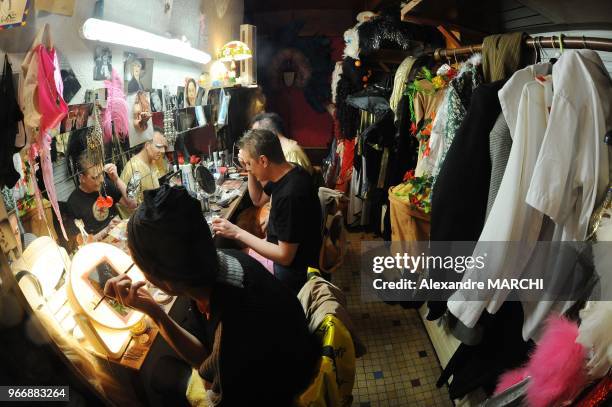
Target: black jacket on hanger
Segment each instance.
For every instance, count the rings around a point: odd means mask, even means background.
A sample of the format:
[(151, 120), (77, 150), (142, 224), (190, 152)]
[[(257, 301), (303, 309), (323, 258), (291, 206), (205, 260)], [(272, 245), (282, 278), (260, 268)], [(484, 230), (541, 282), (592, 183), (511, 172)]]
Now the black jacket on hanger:
[(16, 95), (13, 83), (13, 78), (11, 66), (8, 60), (8, 56), (5, 55), (5, 62), (2, 77), (0, 80), (0, 188), (6, 185), (11, 189), (19, 179), (19, 175), (15, 170), (12, 157), (14, 153), (18, 151), (15, 147), (15, 142), (18, 131), (18, 123), (23, 120), (23, 115), (19, 107), (16, 99)]
[[(489, 135), (501, 110), (498, 94), (505, 80), (480, 85), (474, 90), (466, 116), (456, 134), (441, 168), (433, 190), (432, 201), (430, 241), (466, 241), (477, 242), (485, 223), (491, 171), (491, 164), (489, 152)], [(427, 319), (434, 320), (440, 317), (446, 310), (446, 302), (428, 302), (429, 312)], [(454, 270), (430, 270), (431, 278), (437, 279), (443, 273), (454, 273)], [(448, 254), (438, 253), (443, 256)]]

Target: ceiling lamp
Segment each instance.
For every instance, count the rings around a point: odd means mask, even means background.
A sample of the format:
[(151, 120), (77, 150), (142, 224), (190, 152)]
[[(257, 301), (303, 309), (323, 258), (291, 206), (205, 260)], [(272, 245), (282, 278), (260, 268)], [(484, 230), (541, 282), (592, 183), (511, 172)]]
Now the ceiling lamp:
[(81, 29), (81, 35), (85, 39), (147, 50), (176, 57), (203, 64), (207, 64), (211, 60), (211, 56), (207, 53), (197, 49), (193, 48), (187, 43), (177, 39), (171, 39), (121, 24), (93, 18), (90, 18), (85, 21)]

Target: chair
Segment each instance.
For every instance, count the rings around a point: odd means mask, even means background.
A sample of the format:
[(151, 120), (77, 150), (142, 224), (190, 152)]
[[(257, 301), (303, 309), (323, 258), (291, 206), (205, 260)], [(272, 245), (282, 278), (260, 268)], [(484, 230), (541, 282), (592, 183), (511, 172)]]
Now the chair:
[(344, 225), (344, 217), (340, 209), (340, 202), (344, 197), (342, 193), (325, 187), (321, 187), (318, 192), (322, 214), (322, 244), (319, 257), (319, 268), (324, 275), (333, 273), (342, 265), (346, 249), (346, 231)]

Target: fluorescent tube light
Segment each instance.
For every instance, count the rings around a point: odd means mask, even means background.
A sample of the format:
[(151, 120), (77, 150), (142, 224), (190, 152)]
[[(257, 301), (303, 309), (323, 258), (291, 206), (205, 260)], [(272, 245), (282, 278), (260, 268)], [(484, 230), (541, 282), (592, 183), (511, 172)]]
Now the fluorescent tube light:
[(193, 48), (186, 43), (176, 39), (170, 39), (138, 29), (117, 23), (93, 18), (90, 18), (85, 21), (81, 29), (81, 34), (85, 39), (143, 49), (184, 59), (203, 64), (207, 64), (211, 60), (211, 56), (207, 53), (197, 49)]

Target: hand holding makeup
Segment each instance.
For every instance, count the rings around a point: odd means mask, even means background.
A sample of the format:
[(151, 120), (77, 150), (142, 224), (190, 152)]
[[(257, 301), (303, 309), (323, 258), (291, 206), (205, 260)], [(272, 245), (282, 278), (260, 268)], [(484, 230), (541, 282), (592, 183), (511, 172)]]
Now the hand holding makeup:
[(140, 281), (133, 283), (130, 277), (125, 274), (121, 274), (108, 280), (105, 285), (104, 290), (104, 294), (109, 297), (113, 298), (123, 305), (127, 306), (142, 312), (148, 315), (152, 315), (158, 310), (159, 306), (148, 291), (144, 288), (147, 283), (146, 281)]

